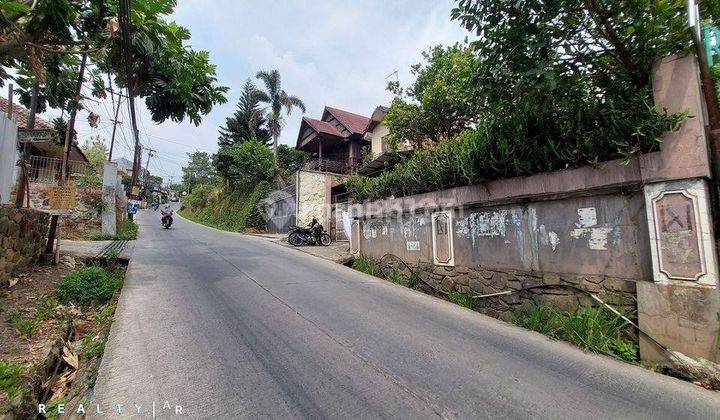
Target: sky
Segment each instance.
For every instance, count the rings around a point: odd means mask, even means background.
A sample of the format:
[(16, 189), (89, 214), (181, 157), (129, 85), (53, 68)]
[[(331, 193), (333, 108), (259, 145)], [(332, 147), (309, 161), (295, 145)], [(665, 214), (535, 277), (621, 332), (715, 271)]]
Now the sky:
[[(218, 84), (229, 87), (227, 103), (214, 107), (198, 127), (187, 121), (179, 124), (172, 122), (154, 123), (142, 100), (138, 101), (140, 142), (159, 152), (150, 160), (150, 172), (168, 181), (171, 175), (176, 183), (181, 177), (181, 166), (187, 162), (187, 152), (198, 150), (214, 153), (217, 149), (218, 130), (233, 112), (244, 80), (251, 78), (261, 86), (255, 75), (258, 70), (279, 69), (283, 88), (290, 94), (301, 98), (307, 107), (306, 117), (320, 118), (325, 105), (369, 116), (377, 105), (389, 105), (392, 96), (385, 88), (388, 82), (398, 78), (402, 86), (412, 82), (410, 66), (421, 61), (421, 53), (436, 44), (449, 45), (464, 39), (468, 34), (458, 22), (450, 20), (452, 0), (396, 0), (294, 1), (179, 0), (175, 13), (168, 18), (189, 29), (192, 35), (189, 43), (194, 49), (210, 51), (210, 61), (217, 66)], [(80, 143), (99, 134), (109, 144), (112, 127), (112, 104), (109, 97), (104, 101), (88, 102), (88, 108), (100, 115), (99, 128), (91, 128), (86, 121), (87, 112), (79, 114), (77, 129)], [(128, 108), (122, 107), (113, 157), (132, 158)], [(295, 145), (302, 114), (297, 110), (288, 117), (280, 139), (281, 144)], [(55, 115), (48, 113), (42, 117), (49, 119)], [(143, 152), (143, 166), (148, 154)]]

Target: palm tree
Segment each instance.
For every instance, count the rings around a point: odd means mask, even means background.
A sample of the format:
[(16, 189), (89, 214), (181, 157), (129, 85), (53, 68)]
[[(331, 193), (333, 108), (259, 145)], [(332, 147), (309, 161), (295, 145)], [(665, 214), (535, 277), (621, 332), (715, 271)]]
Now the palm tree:
[(267, 127), (273, 140), (274, 153), (277, 159), (277, 142), (285, 122), (282, 112), (283, 107), (289, 116), (295, 106), (305, 113), (306, 109), (304, 103), (297, 97), (288, 95), (281, 87), (281, 80), (279, 70), (274, 70), (270, 71), (260, 71), (256, 74), (256, 78), (261, 79), (266, 87), (266, 91), (258, 91), (256, 99), (260, 102), (269, 104), (266, 110), (266, 121)]

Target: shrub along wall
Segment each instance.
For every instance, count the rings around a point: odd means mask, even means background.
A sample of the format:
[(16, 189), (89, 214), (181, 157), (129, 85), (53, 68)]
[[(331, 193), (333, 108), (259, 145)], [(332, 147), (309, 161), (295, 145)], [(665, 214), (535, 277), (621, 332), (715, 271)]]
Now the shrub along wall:
[(3, 205), (0, 209), (0, 283), (4, 282), (17, 271), (36, 262), (41, 255), (45, 246), (49, 219), (49, 215), (40, 211), (28, 209), (18, 209), (13, 206)]
[(263, 181), (259, 183), (248, 193), (223, 186), (201, 185), (196, 187), (191, 194), (187, 196), (183, 203), (182, 214), (198, 222), (227, 230), (241, 231), (249, 228), (261, 230), (265, 230), (266, 224), (259, 206), (260, 202), (267, 197), (271, 189), (271, 184)]

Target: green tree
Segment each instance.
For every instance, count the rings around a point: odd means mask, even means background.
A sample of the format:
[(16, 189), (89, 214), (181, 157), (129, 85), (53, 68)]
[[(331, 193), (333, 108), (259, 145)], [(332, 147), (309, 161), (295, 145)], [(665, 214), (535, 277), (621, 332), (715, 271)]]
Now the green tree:
[(269, 145), (271, 141), (270, 135), (267, 129), (262, 127), (266, 122), (259, 105), (258, 94), (258, 90), (249, 78), (244, 85), (234, 114), (226, 119), (226, 125), (220, 128), (220, 135), (218, 141), (219, 146), (228, 146), (238, 142), (253, 140), (259, 141)]
[(257, 99), (259, 102), (268, 104), (265, 117), (267, 121), (267, 128), (273, 140), (273, 146), (276, 157), (277, 155), (277, 141), (280, 135), (285, 122), (282, 112), (284, 107), (288, 116), (296, 106), (304, 113), (306, 110), (305, 104), (298, 98), (287, 94), (282, 88), (280, 74), (278, 70), (260, 71), (256, 74), (256, 78), (262, 80), (267, 90), (259, 92)]
[(193, 188), (197, 185), (202, 184), (207, 184), (211, 182), (215, 175), (210, 157), (207, 152), (195, 151), (195, 152), (187, 154), (189, 159), (188, 164), (184, 167), (182, 167), (183, 176), (182, 177), (184, 187), (188, 192), (192, 192)]
[(86, 74), (92, 86), (93, 96), (104, 97), (106, 88), (102, 75), (114, 74), (114, 83), (124, 88), (131, 83), (139, 97), (143, 97), (154, 121), (161, 122), (166, 120), (181, 121), (188, 117), (195, 125), (200, 123), (201, 115), (207, 114), (215, 104), (223, 103), (227, 88), (216, 85), (215, 67), (210, 64), (208, 53), (194, 51), (185, 44), (189, 37), (189, 30), (165, 19), (173, 12), (176, 2), (172, 0), (131, 1), (132, 30), (131, 53), (133, 80), (128, 82), (122, 57), (122, 41), (118, 27), (118, 2), (66, 0), (16, 1), (2, 1), (0, 8), (0, 27), (4, 35), (0, 41), (0, 65), (15, 70), (14, 78), (20, 90), (20, 101), (27, 106), (30, 98), (29, 90), (38, 82), (40, 88), (39, 109), (44, 110), (47, 105), (67, 110), (83, 105), (71, 102), (76, 81), (79, 56), (84, 52), (88, 54), (89, 64)]
[(305, 154), (301, 151), (287, 145), (283, 144), (278, 146), (277, 153), (277, 165), (279, 170), (283, 176), (287, 176), (295, 172), (301, 168), (304, 162)]
[(108, 150), (104, 143), (103, 139), (98, 135), (87, 140), (81, 149), (90, 163), (86, 167), (85, 173), (81, 180), (83, 184), (92, 185), (102, 185), (102, 180), (104, 164), (107, 158)]
[(147, 180), (146, 182), (146, 186), (150, 189), (158, 189), (162, 186), (163, 180), (163, 178), (159, 176), (155, 175), (150, 175)]
[(226, 177), (233, 187), (245, 191), (250, 191), (254, 186), (263, 181), (269, 182), (272, 181), (276, 173), (276, 169), (273, 154), (264, 144), (256, 141), (247, 141), (229, 146), (228, 151), (231, 161), (226, 171)]
[(392, 147), (403, 141), (409, 141), (417, 146), (427, 140), (436, 141), (456, 135), (473, 125), (477, 120), (481, 106), (473, 78), (477, 63), (472, 48), (465, 44), (457, 44), (450, 47), (437, 46), (422, 54), (426, 64), (412, 66), (412, 72), (417, 78), (408, 88), (402, 89), (395, 83), (389, 84), (389, 89), (397, 94), (384, 121), (390, 130), (389, 142)]

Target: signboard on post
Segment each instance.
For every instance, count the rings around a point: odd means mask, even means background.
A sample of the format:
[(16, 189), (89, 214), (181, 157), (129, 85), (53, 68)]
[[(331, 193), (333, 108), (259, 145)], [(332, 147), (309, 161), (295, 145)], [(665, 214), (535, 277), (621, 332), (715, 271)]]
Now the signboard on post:
[(64, 186), (52, 186), (49, 192), (49, 202), (51, 209), (55, 210), (60, 209), (66, 209), (73, 208), (76, 203), (76, 190), (74, 187)]
[(48, 129), (19, 129), (18, 132), (18, 141), (21, 143), (29, 142), (31, 143), (33, 142), (48, 141), (52, 139), (52, 130)]

